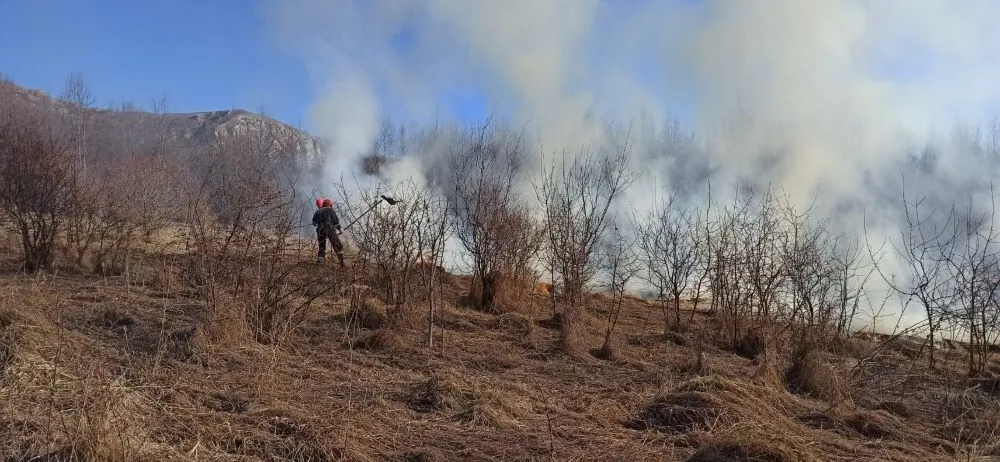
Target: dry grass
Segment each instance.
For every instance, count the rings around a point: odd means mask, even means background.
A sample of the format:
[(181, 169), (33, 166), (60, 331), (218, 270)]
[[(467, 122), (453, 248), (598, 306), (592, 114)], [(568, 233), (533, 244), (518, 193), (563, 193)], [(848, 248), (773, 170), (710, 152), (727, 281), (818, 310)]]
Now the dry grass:
[[(642, 301), (627, 300), (616, 333), (623, 341), (613, 346), (614, 361), (558, 353), (559, 323), (545, 322), (549, 309), (544, 295), (527, 293), (511, 312), (497, 316), (460, 306), (470, 280), (449, 276), (435, 321), (435, 348), (426, 348), (426, 307), (413, 307), (410, 326), (391, 323), (386, 306), (362, 296), (353, 308), (345, 290), (335, 290), (317, 300), (317, 309), (282, 342), (266, 345), (253, 341), (238, 315), (242, 300), (218, 296), (216, 306), (207, 304), (178, 257), (174, 262), (158, 257), (142, 262), (151, 272), (142, 278), (100, 277), (87, 272), (31, 277), (5, 272), (0, 278), (0, 457), (19, 461), (47, 454), (88, 461), (205, 460), (219, 461), (270, 460), (446, 461), (525, 460), (963, 460), (997, 453), (997, 405), (987, 386), (973, 387), (966, 380), (949, 380), (901, 359), (898, 350), (889, 349), (864, 364), (875, 372), (851, 383), (862, 398), (830, 406), (847, 395), (838, 363), (854, 356), (848, 347), (790, 357), (770, 348), (757, 362), (694, 340), (693, 334), (680, 343), (662, 337), (663, 318)], [(585, 315), (581, 340), (588, 348), (600, 348), (605, 324), (598, 312)], [(689, 328), (706, 339), (721, 337), (700, 314)], [(327, 284), (344, 284), (332, 273)]]
[(388, 326), (389, 322), (387, 311), (385, 305), (380, 300), (373, 298), (367, 298), (361, 305), (349, 311), (347, 315), (349, 322), (362, 328), (367, 329), (380, 329)]
[(403, 347), (403, 343), (399, 335), (392, 330), (391, 329), (378, 329), (368, 333), (364, 333), (350, 344), (352, 348), (354, 348), (376, 352), (381, 352), (390, 353), (400, 351)]
[[(525, 275), (516, 275), (502, 274), (496, 277), (493, 314), (516, 313), (527, 315), (534, 315), (536, 305), (531, 302), (535, 295), (537, 284), (537, 278)], [(482, 296), (480, 283), (473, 281), (469, 286), (468, 299), (477, 305)]]
[(690, 462), (716, 462), (739, 461), (766, 462), (791, 462), (815, 460), (820, 460), (814, 457), (794, 452), (786, 445), (770, 442), (768, 438), (742, 437), (744, 438), (731, 438), (714, 441), (703, 447), (686, 460)]
[(793, 357), (789, 366), (784, 375), (784, 379), (790, 391), (803, 394), (834, 404), (840, 403), (850, 398), (848, 389), (842, 377), (833, 367), (823, 361), (819, 353), (814, 348), (802, 347)]

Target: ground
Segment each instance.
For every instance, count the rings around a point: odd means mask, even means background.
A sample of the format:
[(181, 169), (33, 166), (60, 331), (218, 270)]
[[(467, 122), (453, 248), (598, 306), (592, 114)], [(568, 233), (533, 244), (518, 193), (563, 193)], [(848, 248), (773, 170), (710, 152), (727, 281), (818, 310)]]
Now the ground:
[[(518, 314), (487, 315), (463, 304), (469, 280), (445, 275), (443, 302), (435, 322), (435, 346), (427, 347), (426, 311), (409, 327), (382, 327), (377, 302), (366, 302), (365, 328), (348, 323), (349, 287), (340, 287), (319, 298), (307, 320), (276, 346), (225, 336), (225, 319), (209, 319), (202, 300), (171, 271), (170, 257), (148, 256), (125, 276), (105, 277), (67, 267), (46, 276), (17, 273), (15, 247), (0, 251), (0, 390), (0, 455), (15, 460), (356, 460), (361, 461), (640, 460), (1000, 460), (997, 371), (972, 380), (964, 375), (960, 352), (940, 352), (945, 365), (932, 372), (914, 345), (899, 341), (875, 351), (879, 342), (844, 339), (795, 362), (780, 350), (750, 359), (728, 350), (712, 317), (699, 313), (688, 332), (664, 336), (662, 315), (656, 305), (633, 299), (625, 303), (611, 359), (599, 359), (586, 352), (570, 355), (558, 352), (558, 333), (546, 295), (532, 294)], [(610, 299), (600, 294), (590, 297), (584, 345), (600, 348)], [(327, 265), (331, 285), (340, 280), (335, 265)], [(303, 272), (315, 269), (304, 256)], [(701, 348), (695, 340), (698, 332), (705, 334)]]

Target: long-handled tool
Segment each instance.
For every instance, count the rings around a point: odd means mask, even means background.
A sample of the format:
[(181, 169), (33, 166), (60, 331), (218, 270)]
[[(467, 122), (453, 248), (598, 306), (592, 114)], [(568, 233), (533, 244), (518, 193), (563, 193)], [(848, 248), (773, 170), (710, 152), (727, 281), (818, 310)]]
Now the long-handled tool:
[(384, 201), (390, 205), (395, 205), (403, 201), (401, 201), (385, 195), (380, 195), (379, 199), (374, 202), (368, 209), (348, 224), (341, 229), (345, 230), (355, 223), (372, 210), (380, 203)]

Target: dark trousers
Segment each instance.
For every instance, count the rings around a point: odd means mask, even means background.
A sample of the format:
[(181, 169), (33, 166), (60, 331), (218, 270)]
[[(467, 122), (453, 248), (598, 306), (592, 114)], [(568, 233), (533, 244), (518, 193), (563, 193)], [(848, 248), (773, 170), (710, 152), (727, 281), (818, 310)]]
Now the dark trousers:
[(317, 235), (319, 247), (318, 253), (318, 257), (325, 257), (326, 251), (326, 243), (328, 239), (331, 244), (332, 248), (339, 258), (342, 258), (343, 246), (335, 230), (318, 230)]

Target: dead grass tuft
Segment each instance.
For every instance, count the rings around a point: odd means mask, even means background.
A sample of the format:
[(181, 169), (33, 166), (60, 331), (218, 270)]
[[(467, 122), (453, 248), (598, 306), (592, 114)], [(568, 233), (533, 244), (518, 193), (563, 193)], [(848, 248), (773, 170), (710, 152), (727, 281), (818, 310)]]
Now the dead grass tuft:
[(711, 431), (719, 425), (726, 425), (731, 424), (735, 421), (734, 417), (727, 414), (724, 403), (708, 393), (694, 391), (667, 394), (656, 399), (649, 405), (634, 419), (627, 422), (626, 427), (638, 430), (654, 430), (674, 434), (688, 433), (696, 430), (705, 431)]
[(970, 385), (979, 389), (984, 393), (1000, 397), (1000, 378), (996, 377), (981, 377), (977, 378), (969, 379)]
[(402, 455), (402, 460), (405, 462), (441, 462), (447, 460), (447, 459), (442, 452), (434, 448), (422, 448), (407, 452)]
[[(500, 314), (511, 313), (532, 314), (531, 308), (535, 305), (531, 304), (531, 295), (535, 290), (537, 279), (528, 275), (506, 274), (495, 275), (493, 308), (490, 314)], [(478, 276), (472, 280), (468, 294), (468, 298), (478, 309), (482, 294), (482, 286)]]
[(791, 392), (805, 395), (831, 403), (837, 403), (849, 398), (849, 391), (842, 378), (832, 366), (823, 362), (816, 351), (810, 348), (803, 348), (793, 356), (791, 363), (784, 375), (785, 384)]
[(594, 348), (589, 350), (590, 355), (598, 359), (606, 361), (618, 361), (618, 356), (613, 348), (609, 346), (606, 347)]
[(425, 381), (419, 383), (412, 388), (407, 402), (411, 409), (418, 412), (437, 412), (454, 410), (460, 407), (470, 399), (455, 380), (443, 374), (435, 374)]
[(756, 358), (760, 354), (764, 353), (766, 345), (763, 331), (756, 329), (751, 331), (737, 340), (733, 346), (734, 352), (738, 355), (745, 358), (752, 359)]
[(358, 338), (351, 342), (351, 347), (358, 349), (377, 352), (395, 352), (401, 350), (404, 346), (402, 338), (392, 330), (387, 328), (382, 328), (363, 334)]
[(666, 340), (667, 340), (679, 346), (686, 346), (690, 343), (686, 335), (672, 330), (666, 333)]
[(882, 410), (899, 417), (908, 419), (913, 417), (913, 413), (909, 406), (905, 403), (900, 401), (884, 401), (876, 403), (873, 407), (874, 410)]
[(899, 433), (898, 429), (900, 422), (886, 411), (862, 411), (847, 416), (844, 420), (849, 427), (864, 437), (876, 439), (888, 439), (898, 437)]
[(982, 418), (978, 419), (958, 419), (947, 422), (940, 428), (936, 432), (937, 436), (949, 441), (961, 444), (970, 445), (987, 445), (996, 442), (1000, 436), (1000, 420), (988, 418)]
[(838, 419), (825, 412), (817, 412), (813, 411), (795, 417), (795, 420), (810, 428), (822, 430), (835, 430), (843, 426), (843, 423)]
[(766, 439), (751, 440), (747, 439), (726, 439), (711, 443), (707, 446), (700, 449), (686, 460), (690, 462), (797, 462), (805, 460), (816, 460), (812, 458), (804, 458), (783, 445), (771, 442)]
[(452, 419), (471, 426), (504, 429), (513, 429), (521, 426), (515, 415), (498, 393), (481, 384), (468, 381), (454, 374), (446, 373), (436, 373), (427, 380), (414, 385), (406, 398), (407, 405), (413, 410), (420, 413), (446, 413)]
[(387, 327), (389, 322), (386, 306), (382, 301), (375, 298), (367, 298), (358, 306), (350, 311), (347, 316), (350, 324), (366, 329), (381, 329)]
[(495, 324), (498, 329), (505, 333), (513, 339), (533, 348), (537, 345), (537, 341), (534, 322), (526, 316), (519, 313), (511, 312), (496, 316)]
[(680, 384), (668, 393), (657, 398), (643, 409), (637, 417), (626, 423), (629, 428), (644, 430), (653, 430), (657, 429), (670, 433), (689, 432), (695, 429), (706, 431), (713, 431), (741, 421), (758, 421), (777, 422), (788, 419), (784, 416), (793, 410), (788, 401), (779, 395), (780, 390), (765, 386), (735, 382), (717, 375), (710, 375), (693, 378)]
[(563, 325), (563, 313), (557, 312), (552, 315), (552, 317), (538, 321), (538, 325), (544, 328), (554, 330), (561, 330)]
[(16, 314), (12, 311), (8, 310), (0, 311), (0, 379), (8, 367), (15, 359), (16, 345), (18, 335), (13, 326), (16, 321)]
[(783, 383), (781, 376), (777, 367), (772, 360), (764, 360), (758, 364), (751, 377), (752, 383), (777, 389), (783, 388)]

